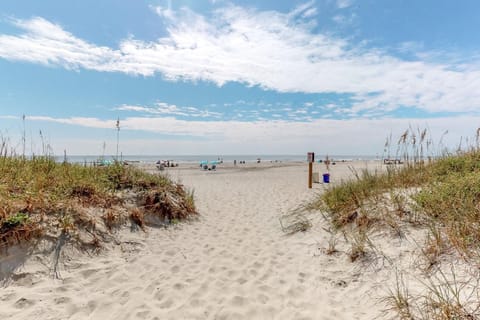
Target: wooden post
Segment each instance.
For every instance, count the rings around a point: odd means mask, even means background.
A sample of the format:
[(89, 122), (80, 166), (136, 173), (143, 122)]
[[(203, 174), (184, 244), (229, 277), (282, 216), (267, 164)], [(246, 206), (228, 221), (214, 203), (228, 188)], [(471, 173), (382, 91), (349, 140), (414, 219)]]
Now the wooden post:
[(308, 188), (310, 189), (312, 188), (313, 172), (314, 152), (309, 152), (307, 155), (307, 160), (309, 165), (308, 176)]
[(310, 189), (312, 188), (312, 184), (313, 168), (313, 163), (311, 162), (309, 162), (309, 166), (308, 179), (308, 188)]

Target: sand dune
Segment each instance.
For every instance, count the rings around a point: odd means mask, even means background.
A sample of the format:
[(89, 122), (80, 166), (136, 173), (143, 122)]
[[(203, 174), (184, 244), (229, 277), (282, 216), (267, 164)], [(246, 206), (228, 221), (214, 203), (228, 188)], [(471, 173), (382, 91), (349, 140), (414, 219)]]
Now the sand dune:
[[(312, 230), (287, 236), (281, 230), (278, 218), (307, 201), (323, 190), (323, 185), (315, 184), (313, 189), (307, 189), (307, 167), (304, 163), (261, 170), (224, 169), (208, 172), (197, 169), (168, 168), (168, 174), (194, 190), (201, 218), (166, 229), (148, 229), (148, 233), (123, 231), (117, 235), (120, 243), (96, 256), (66, 252), (68, 259), (64, 259), (60, 268), (60, 279), (51, 278), (51, 266), (37, 253), (16, 271), (17, 278), (0, 290), (0, 319), (259, 319), (371, 319), (380, 314), (382, 308), (377, 299), (384, 293), (385, 281), (391, 278), (391, 271), (352, 263), (341, 253), (330, 256), (324, 253), (331, 235), (324, 230), (328, 227), (319, 214), (310, 214), (313, 224)], [(349, 163), (334, 166), (331, 171), (333, 183), (350, 175)], [(392, 240), (385, 247), (412, 246), (408, 241), (400, 242)], [(366, 163), (356, 163), (359, 168)]]

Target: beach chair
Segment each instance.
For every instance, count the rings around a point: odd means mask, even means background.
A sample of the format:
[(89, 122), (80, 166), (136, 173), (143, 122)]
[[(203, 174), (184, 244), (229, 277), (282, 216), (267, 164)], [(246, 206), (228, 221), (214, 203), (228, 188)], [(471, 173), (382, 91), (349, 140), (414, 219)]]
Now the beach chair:
[(165, 164), (163, 160), (159, 160), (156, 162), (156, 166), (158, 170), (163, 171), (165, 168)]

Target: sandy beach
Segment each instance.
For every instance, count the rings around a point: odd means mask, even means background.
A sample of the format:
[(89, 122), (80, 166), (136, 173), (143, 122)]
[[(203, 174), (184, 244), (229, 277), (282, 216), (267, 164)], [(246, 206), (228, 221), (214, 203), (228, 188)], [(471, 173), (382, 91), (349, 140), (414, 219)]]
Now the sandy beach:
[[(220, 165), (217, 171), (204, 171), (197, 168), (168, 168), (165, 173), (194, 191), (200, 218), (165, 229), (148, 228), (147, 233), (124, 230), (117, 234), (119, 240), (97, 255), (67, 251), (61, 261), (58, 280), (51, 277), (51, 259), (37, 252), (15, 271), (15, 275), (0, 291), (0, 319), (370, 319), (380, 316), (384, 306), (378, 301), (387, 291), (387, 283), (393, 279), (393, 267), (379, 260), (368, 264), (351, 263), (345, 255), (346, 246), (342, 237), (338, 239), (338, 253), (331, 255), (324, 254), (332, 237), (328, 225), (319, 213), (307, 214), (313, 225), (309, 231), (286, 235), (282, 230), (278, 219), (312, 199), (325, 188), (325, 184), (314, 184), (312, 189), (307, 189), (307, 165), (303, 163), (264, 163), (244, 166)], [(381, 245), (385, 252), (391, 252), (396, 265), (409, 263), (415, 244), (406, 237), (402, 240), (387, 237)], [(351, 177), (351, 168), (382, 167), (378, 162), (345, 162), (330, 167), (331, 183)], [(326, 166), (316, 163), (313, 171), (324, 172)], [(397, 253), (401, 247), (403, 254)]]
[(164, 0), (124, 1), (0, 0), (0, 320), (137, 320), (480, 320), (480, 35), (480, 0), (461, 1), (263, 0)]

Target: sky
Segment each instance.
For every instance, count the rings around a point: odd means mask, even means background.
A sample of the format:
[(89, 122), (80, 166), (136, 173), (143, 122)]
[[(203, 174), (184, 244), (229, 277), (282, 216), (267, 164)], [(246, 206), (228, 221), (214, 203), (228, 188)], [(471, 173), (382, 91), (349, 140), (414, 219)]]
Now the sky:
[(354, 155), (382, 155), (385, 141), (390, 136), (394, 142), (408, 128), (417, 133), (426, 128), (436, 145), (451, 147), (473, 140), (480, 121), (480, 2), (475, 0), (322, 0), (300, 1), (146, 0), (91, 0), (73, 1), (51, 0), (2, 0), (0, 7), (0, 138), (18, 153), (23, 152), (23, 135), (27, 153), (40, 153), (47, 144), (55, 154), (83, 155), (115, 154), (118, 135), (120, 152), (125, 155), (198, 154), (303, 154), (311, 150), (321, 154)]

